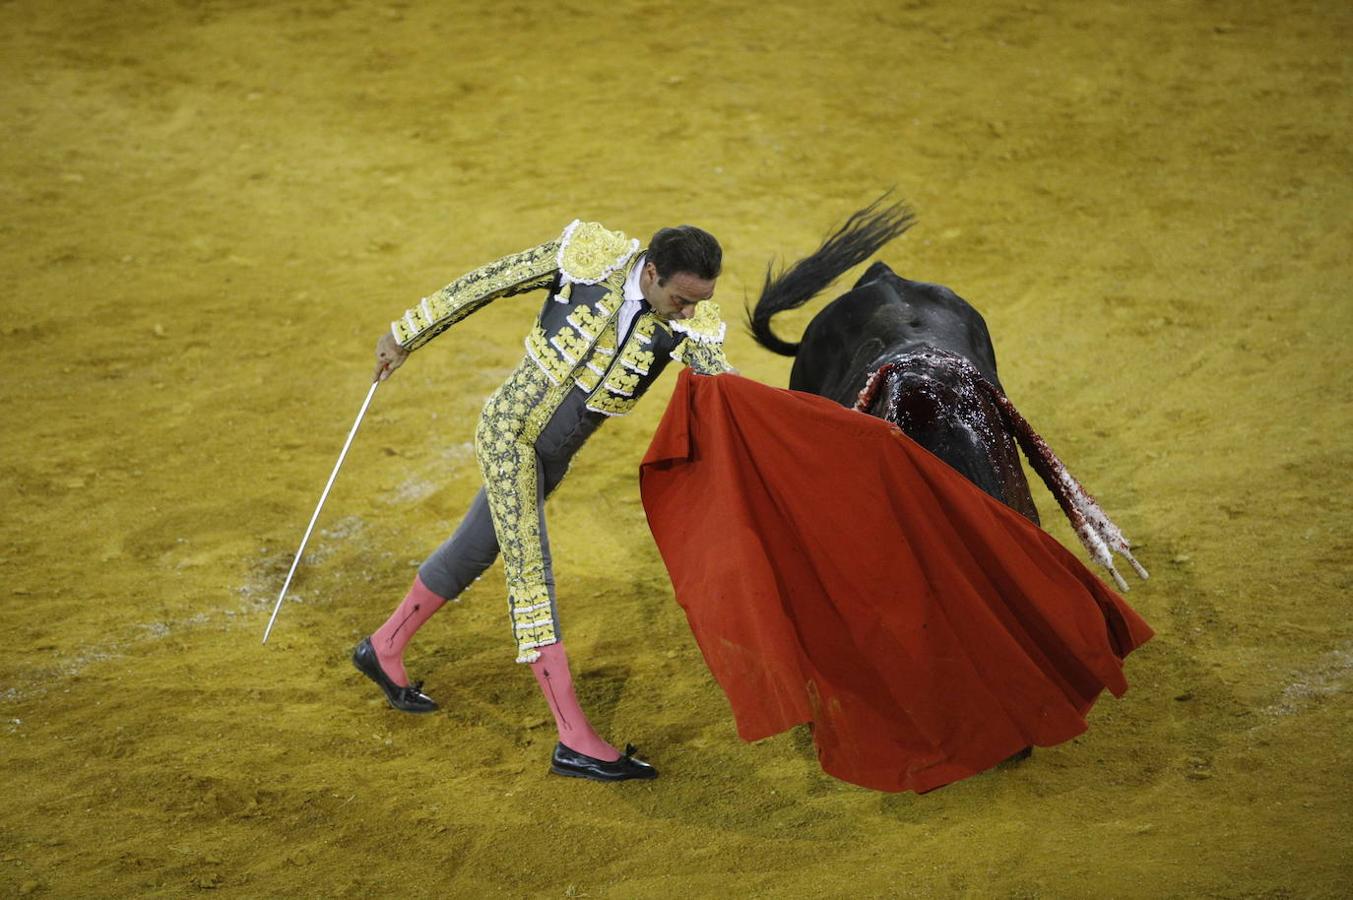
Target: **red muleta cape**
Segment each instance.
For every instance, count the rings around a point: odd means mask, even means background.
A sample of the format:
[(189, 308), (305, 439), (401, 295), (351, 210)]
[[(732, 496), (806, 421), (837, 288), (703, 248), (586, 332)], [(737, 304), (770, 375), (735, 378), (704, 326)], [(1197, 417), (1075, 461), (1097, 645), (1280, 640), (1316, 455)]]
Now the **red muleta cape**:
[(890, 424), (817, 396), (769, 387), (735, 375), (695, 376), (685, 369), (641, 467), (641, 491), (649, 524), (708, 667), (730, 701), (740, 737), (750, 742), (811, 722), (822, 769), (837, 778), (877, 790), (924, 792), (984, 770), (1028, 746), (1058, 744), (1086, 730), (1085, 715), (1105, 687), (1119, 697), (1127, 690), (1122, 658), (1153, 636), (1148, 624), (1055, 539), (976, 487)]

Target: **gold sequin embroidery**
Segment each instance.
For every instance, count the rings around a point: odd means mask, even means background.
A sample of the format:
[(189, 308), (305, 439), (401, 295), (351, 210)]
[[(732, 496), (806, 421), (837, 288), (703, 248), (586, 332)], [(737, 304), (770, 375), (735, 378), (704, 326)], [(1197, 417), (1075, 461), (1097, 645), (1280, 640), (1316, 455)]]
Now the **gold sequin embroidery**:
[(715, 375), (733, 371), (732, 367), (727, 360), (721, 343), (705, 343), (694, 341), (688, 338), (682, 341), (673, 351), (671, 355), (673, 359), (687, 366), (697, 373), (704, 375)]
[(554, 281), (560, 242), (555, 240), (501, 259), (467, 273), (423, 300), (391, 325), (393, 335), (400, 345), (410, 351), (420, 347), (442, 332), (494, 299), (548, 287)]
[(608, 375), (604, 383), (606, 389), (626, 397), (633, 396), (640, 383), (640, 375), (622, 370), (613, 370)]
[(624, 265), (639, 248), (639, 241), (627, 239), (623, 232), (611, 231), (598, 223), (575, 220), (565, 230), (560, 240), (557, 252), (557, 266), (567, 281), (594, 285), (605, 280)]
[(628, 414), (634, 407), (637, 401), (633, 398), (629, 398), (609, 393), (602, 390), (595, 391), (587, 401), (587, 409), (610, 416), (618, 416)]
[(554, 383), (560, 383), (568, 378), (573, 367), (551, 347), (542, 327), (537, 323), (532, 329), (526, 340), (526, 350), (529, 357), (550, 379)]
[(549, 339), (549, 343), (571, 364), (576, 364), (588, 350), (589, 342), (571, 328), (561, 327), (558, 333)]
[(575, 384), (587, 392), (594, 391), (610, 365), (615, 352), (614, 347), (617, 335), (617, 327), (615, 317), (605, 322), (594, 346), (584, 364), (575, 370), (574, 377)]
[(722, 343), (726, 334), (726, 326), (721, 318), (719, 306), (711, 301), (705, 301), (697, 304), (695, 315), (685, 320), (672, 320), (667, 323), (671, 330), (691, 340), (702, 343)]
[(637, 341), (632, 340), (627, 342), (626, 346), (622, 352), (619, 363), (625, 368), (641, 375), (647, 375), (655, 360), (654, 352), (643, 349)]
[(507, 587), (509, 612), (520, 662), (530, 662), (539, 656), (538, 648), (557, 641), (557, 627), (547, 585), (539, 520), (539, 494), (534, 443), (572, 383), (555, 384), (535, 365), (526, 358), (486, 402), (476, 430), (476, 452), (501, 553)]
[(566, 319), (567, 323), (575, 329), (588, 340), (595, 340), (605, 323), (605, 318), (596, 316), (592, 310), (585, 306), (580, 305), (573, 310)]

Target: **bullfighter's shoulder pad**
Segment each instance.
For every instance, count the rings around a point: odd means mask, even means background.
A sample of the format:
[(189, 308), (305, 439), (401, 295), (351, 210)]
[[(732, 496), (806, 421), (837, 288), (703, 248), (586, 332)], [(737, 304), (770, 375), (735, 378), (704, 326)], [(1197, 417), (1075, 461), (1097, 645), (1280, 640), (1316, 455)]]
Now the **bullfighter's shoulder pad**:
[(726, 324), (722, 321), (719, 306), (711, 301), (703, 301), (696, 306), (696, 313), (692, 318), (684, 320), (672, 320), (668, 323), (673, 330), (692, 340), (703, 343), (722, 343), (726, 333)]
[(596, 284), (603, 281), (627, 262), (639, 250), (639, 240), (627, 238), (623, 232), (611, 231), (598, 223), (575, 220), (564, 231), (560, 238), (557, 262), (564, 281), (573, 283)]

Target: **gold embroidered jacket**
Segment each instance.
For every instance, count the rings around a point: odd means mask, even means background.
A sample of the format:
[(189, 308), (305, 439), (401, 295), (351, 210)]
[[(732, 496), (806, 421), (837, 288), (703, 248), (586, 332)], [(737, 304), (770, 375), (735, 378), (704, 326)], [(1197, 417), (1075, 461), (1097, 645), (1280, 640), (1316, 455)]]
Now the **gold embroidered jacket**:
[(637, 316), (622, 347), (617, 345), (617, 327), (625, 280), (641, 255), (639, 242), (595, 223), (575, 220), (554, 240), (474, 270), (426, 298), (391, 324), (393, 336), (403, 348), (412, 351), (494, 299), (546, 288), (550, 292), (525, 343), (527, 354), (555, 385), (571, 379), (588, 393), (588, 409), (610, 415), (627, 414), (673, 358), (704, 375), (730, 371), (722, 346), (726, 331), (717, 306), (709, 301), (698, 303), (696, 315), (688, 320), (666, 321), (649, 309)]

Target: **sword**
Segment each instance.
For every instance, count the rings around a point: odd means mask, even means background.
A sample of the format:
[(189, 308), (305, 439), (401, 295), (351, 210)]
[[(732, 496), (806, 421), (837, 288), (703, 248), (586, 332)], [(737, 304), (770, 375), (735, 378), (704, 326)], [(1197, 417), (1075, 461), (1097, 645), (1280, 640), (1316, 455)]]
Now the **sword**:
[(323, 506), (360, 424), (371, 402), (380, 381), (379, 377), (372, 384), (368, 393), (354, 422), (312, 517), (294, 559), (263, 636), (262, 642), (266, 643), (282, 605), (285, 596)]

